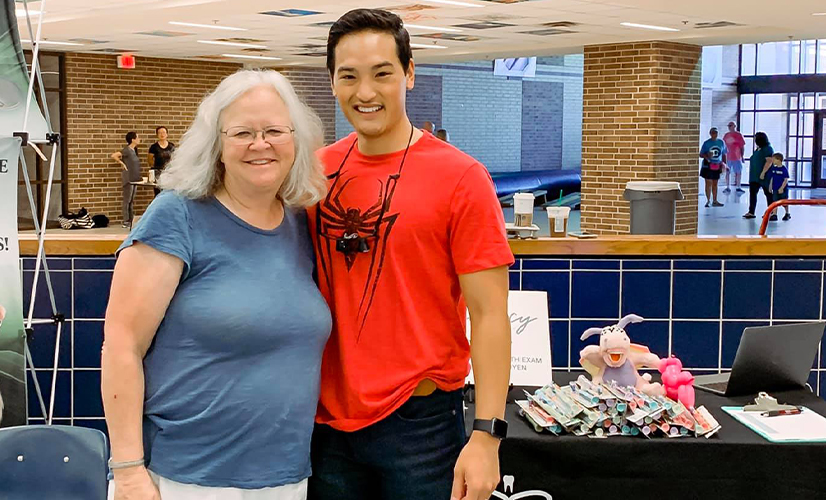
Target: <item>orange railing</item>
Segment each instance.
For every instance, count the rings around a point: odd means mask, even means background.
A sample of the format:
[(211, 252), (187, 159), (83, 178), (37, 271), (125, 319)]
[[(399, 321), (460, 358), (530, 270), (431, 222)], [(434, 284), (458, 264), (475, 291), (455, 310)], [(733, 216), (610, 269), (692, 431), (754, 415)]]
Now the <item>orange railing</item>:
[(790, 205), (819, 205), (826, 206), (826, 200), (816, 199), (815, 200), (809, 199), (804, 200), (794, 199), (787, 199), (783, 200), (780, 200), (773, 203), (769, 206), (763, 216), (759, 234), (761, 236), (765, 236), (766, 231), (771, 213), (778, 207)]

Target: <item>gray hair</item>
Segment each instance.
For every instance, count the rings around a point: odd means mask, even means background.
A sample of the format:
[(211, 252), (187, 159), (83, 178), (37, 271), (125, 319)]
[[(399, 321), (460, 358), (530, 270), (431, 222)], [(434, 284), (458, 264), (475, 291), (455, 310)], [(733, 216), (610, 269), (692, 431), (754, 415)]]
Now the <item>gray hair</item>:
[(160, 179), (160, 186), (177, 192), (187, 198), (200, 199), (213, 195), (222, 184), (225, 171), (221, 160), (221, 148), (220, 117), (222, 112), (245, 92), (260, 86), (270, 86), (277, 92), (286, 105), (294, 130), (295, 160), (277, 195), (288, 207), (308, 207), (320, 201), (326, 194), (327, 182), (315, 151), (323, 145), (323, 131), (321, 122), (316, 113), (301, 100), (288, 80), (275, 70), (241, 70), (225, 78), (199, 105), (195, 119), (185, 134)]

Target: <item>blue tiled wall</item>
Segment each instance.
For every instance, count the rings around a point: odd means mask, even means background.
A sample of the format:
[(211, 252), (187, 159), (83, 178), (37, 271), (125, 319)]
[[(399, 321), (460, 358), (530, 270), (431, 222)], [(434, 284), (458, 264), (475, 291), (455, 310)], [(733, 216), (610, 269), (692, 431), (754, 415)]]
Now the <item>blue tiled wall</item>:
[[(553, 364), (557, 369), (578, 369), (578, 352), (587, 344), (578, 338), (586, 328), (614, 323), (623, 315), (634, 312), (645, 317), (646, 321), (628, 328), (632, 341), (648, 345), (659, 356), (675, 353), (694, 373), (713, 372), (731, 367), (743, 328), (751, 326), (823, 319), (825, 314), (823, 259), (736, 260), (595, 259), (520, 258), (510, 271), (511, 290), (541, 290), (548, 291)], [(55, 405), (55, 423), (105, 428), (100, 393), (100, 354), (103, 336), (103, 323), (115, 258), (49, 258), (58, 310), (66, 316), (66, 326), (62, 335)], [(52, 325), (35, 326), (31, 349), (39, 381), (48, 405), (56, 328)], [(811, 386), (822, 395), (826, 392), (826, 361), (822, 352), (817, 355), (810, 379)], [(35, 312), (35, 318), (50, 318), (51, 308), (44, 280), (41, 275)], [(41, 423), (43, 419), (29, 373), (29, 414), (31, 423)], [(34, 259), (23, 258), (24, 298), (28, 304), (33, 277)]]
[[(510, 272), (511, 289), (548, 291), (553, 365), (561, 369), (579, 369), (579, 351), (591, 341), (583, 342), (578, 339), (586, 328), (614, 323), (622, 316), (634, 312), (646, 318), (644, 323), (628, 327), (633, 342), (647, 345), (660, 356), (673, 354), (679, 357), (687, 368), (696, 373), (715, 372), (731, 368), (744, 327), (817, 320), (826, 318), (826, 301), (824, 297), (824, 259), (699, 259), (587, 259), (523, 258), (517, 260)], [(815, 360), (809, 381), (818, 394), (826, 394), (826, 361), (821, 351)]]

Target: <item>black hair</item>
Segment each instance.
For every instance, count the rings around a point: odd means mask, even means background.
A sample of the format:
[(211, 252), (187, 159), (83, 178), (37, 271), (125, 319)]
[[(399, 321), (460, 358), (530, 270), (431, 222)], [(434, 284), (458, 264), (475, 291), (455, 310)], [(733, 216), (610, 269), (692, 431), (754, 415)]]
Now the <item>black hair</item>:
[(754, 141), (758, 148), (762, 148), (768, 146), (769, 144), (769, 140), (767, 135), (763, 132), (757, 132), (754, 137)]
[(782, 162), (784, 160), (784, 156), (783, 154), (778, 152), (773, 155), (773, 158), (777, 159)]
[(135, 131), (131, 131), (127, 133), (125, 137), (127, 145), (128, 144), (132, 144), (133, 140), (137, 138), (137, 134)]
[(167, 131), (168, 133), (168, 131), (167, 127), (163, 126), (157, 126), (155, 130), (156, 136), (160, 130), (163, 129)]
[(404, 71), (408, 71), (412, 57), (412, 50), (410, 46), (410, 37), (403, 25), (402, 19), (394, 13), (379, 9), (356, 9), (348, 12), (339, 18), (331, 27), (328, 35), (327, 46), (327, 66), (328, 72), (332, 76), (335, 70), (335, 50), (341, 38), (346, 35), (363, 31), (370, 31), (389, 34), (393, 36), (396, 44), (398, 58)]

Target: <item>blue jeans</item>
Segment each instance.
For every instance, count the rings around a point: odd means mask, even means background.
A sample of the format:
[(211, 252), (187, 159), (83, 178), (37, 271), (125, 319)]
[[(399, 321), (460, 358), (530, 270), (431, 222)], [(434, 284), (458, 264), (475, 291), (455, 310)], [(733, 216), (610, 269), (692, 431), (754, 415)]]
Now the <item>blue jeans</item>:
[(458, 456), (466, 442), (462, 391), (444, 392), (438, 390), (429, 396), (413, 397), (388, 417), (364, 429), (353, 432), (342, 432), (325, 425), (316, 425), (312, 440), (312, 475), (309, 482), (308, 500), (449, 500), (453, 481), (453, 470)]

